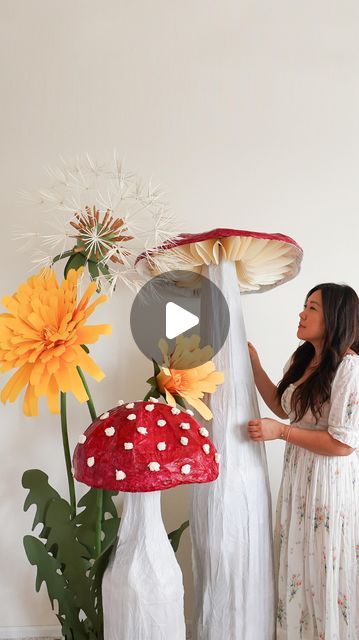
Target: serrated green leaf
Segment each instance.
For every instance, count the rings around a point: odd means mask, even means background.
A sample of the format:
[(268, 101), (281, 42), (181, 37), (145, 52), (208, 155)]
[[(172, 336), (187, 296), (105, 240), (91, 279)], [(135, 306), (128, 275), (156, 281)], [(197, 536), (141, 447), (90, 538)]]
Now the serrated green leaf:
[(117, 517), (118, 518), (110, 518), (103, 521), (102, 526), (102, 532), (104, 533), (104, 537), (102, 543), (104, 549), (113, 544), (118, 534), (119, 527), (121, 518)]
[[(77, 533), (79, 541), (87, 548), (89, 558), (96, 558), (96, 524), (95, 517), (96, 511), (97, 489), (92, 488), (83, 495), (78, 503), (78, 508), (83, 510), (75, 517), (75, 523), (77, 527)], [(111, 518), (108, 520), (103, 520), (101, 527), (105, 534), (105, 538), (110, 535), (110, 527), (112, 526), (117, 530), (119, 522), (117, 511), (112, 499), (118, 493), (113, 491), (103, 491), (103, 515), (110, 514)], [(114, 521), (113, 525), (104, 524), (112, 520)], [(107, 545), (107, 541), (103, 540), (102, 545), (103, 547)]]
[(168, 534), (168, 537), (170, 541), (173, 548), (174, 552), (177, 552), (182, 534), (189, 526), (189, 521), (187, 520), (177, 529)]
[(96, 628), (98, 616), (90, 592), (91, 584), (89, 578), (86, 573), (90, 571), (91, 565), (87, 557), (87, 549), (77, 540), (77, 527), (75, 521), (72, 517), (72, 512), (71, 507), (64, 499), (55, 499), (49, 505), (46, 514), (46, 523), (50, 530), (46, 545), (46, 549), (57, 548), (56, 558), (63, 568), (63, 574), (67, 581), (69, 590), (73, 593), (73, 598), (76, 606), (83, 611)]
[(108, 564), (116, 540), (114, 542), (106, 547), (98, 557), (90, 571), (90, 577), (92, 581), (91, 588), (91, 592), (93, 599), (97, 602), (99, 613), (99, 620), (101, 624), (103, 623), (102, 602), (102, 582), (103, 576)]
[(36, 591), (38, 592), (43, 582), (45, 582), (52, 608), (54, 609), (54, 601), (58, 601), (58, 613), (56, 615), (61, 625), (63, 635), (67, 638), (76, 638), (76, 640), (88, 640), (88, 635), (83, 622), (79, 620), (80, 610), (74, 601), (72, 591), (68, 589), (68, 584), (65, 576), (61, 571), (61, 566), (57, 559), (49, 555), (44, 544), (36, 538), (28, 535), (24, 537), (23, 542), (26, 554), (31, 565), (36, 566), (37, 570), (36, 579)]
[(54, 499), (60, 499), (60, 495), (52, 488), (48, 482), (48, 477), (43, 471), (36, 469), (32, 469), (24, 472), (22, 479), (22, 486), (29, 491), (24, 503), (24, 511), (26, 512), (31, 505), (36, 505), (36, 511), (33, 523), (32, 530), (40, 523), (44, 524), (44, 529), (39, 533), (39, 537), (46, 538), (48, 534), (48, 529), (46, 526), (46, 514), (49, 503)]

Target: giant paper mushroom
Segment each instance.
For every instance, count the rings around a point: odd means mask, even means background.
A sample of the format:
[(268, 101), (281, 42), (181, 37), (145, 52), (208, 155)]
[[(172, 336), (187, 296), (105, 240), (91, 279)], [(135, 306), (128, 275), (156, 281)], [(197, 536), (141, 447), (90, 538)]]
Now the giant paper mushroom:
[[(212, 431), (213, 442), (221, 456), (221, 474), (216, 484), (193, 487), (192, 505), (190, 518), (195, 595), (193, 640), (273, 640), (275, 631), (275, 590), (273, 568), (272, 524), (270, 489), (264, 443), (253, 442), (248, 436), (246, 427), (249, 420), (259, 417), (257, 398), (248, 352), (240, 293), (264, 292), (293, 278), (298, 273), (303, 251), (294, 240), (281, 234), (272, 234), (230, 229), (216, 229), (202, 234), (185, 234), (137, 258), (137, 268), (148, 276), (157, 276), (169, 268), (190, 270), (205, 276), (221, 290), (227, 301), (230, 313), (230, 328), (226, 342), (214, 359), (217, 368), (225, 373), (225, 381), (215, 395), (208, 397), (207, 403), (213, 414)], [(205, 285), (201, 300), (201, 336), (204, 344), (214, 344), (220, 318), (217, 317), (211, 301), (211, 291)]]
[(124, 491), (124, 504), (118, 539), (110, 562), (105, 572), (102, 584), (105, 640), (185, 640), (182, 575), (161, 519), (160, 491), (182, 484), (211, 482), (218, 477), (218, 457), (207, 431), (188, 413), (151, 399), (149, 402), (133, 402), (113, 408), (94, 421), (80, 437), (74, 453), (74, 473), (76, 479), (92, 487)]

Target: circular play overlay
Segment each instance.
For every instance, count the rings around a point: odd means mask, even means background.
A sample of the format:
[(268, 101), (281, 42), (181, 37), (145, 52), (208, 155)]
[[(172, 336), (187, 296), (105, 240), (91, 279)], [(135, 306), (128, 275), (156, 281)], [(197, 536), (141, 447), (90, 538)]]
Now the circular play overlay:
[[(145, 356), (161, 365), (163, 361), (163, 356), (159, 347), (159, 340), (164, 339), (168, 345), (168, 353), (172, 353), (176, 345), (176, 340), (179, 336), (190, 337), (196, 335), (200, 337), (199, 347), (212, 346), (214, 356), (221, 349), (228, 335), (230, 320), (229, 309), (225, 298), (219, 288), (206, 277), (192, 271), (180, 270), (166, 272), (151, 279), (140, 290), (136, 296), (131, 309), (130, 320), (132, 335), (138, 347)], [(187, 363), (184, 368), (199, 366), (197, 362)]]

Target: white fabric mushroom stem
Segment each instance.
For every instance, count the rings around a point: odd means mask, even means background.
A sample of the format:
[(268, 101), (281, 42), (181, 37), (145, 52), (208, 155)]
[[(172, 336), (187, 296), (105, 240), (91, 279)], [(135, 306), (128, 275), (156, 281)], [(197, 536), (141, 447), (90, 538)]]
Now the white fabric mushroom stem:
[[(162, 521), (159, 491), (142, 493), (124, 493), (124, 504), (118, 540), (103, 579), (102, 589), (105, 626), (104, 631), (104, 640), (184, 640), (186, 636), (183, 608), (183, 589), (182, 574)], [(112, 621), (106, 629), (106, 621)]]
[[(193, 640), (273, 640), (275, 621), (274, 583), (272, 549), (272, 524), (270, 491), (264, 443), (253, 442), (249, 439), (246, 426), (249, 420), (260, 417), (248, 349), (235, 264), (226, 261), (203, 268), (202, 274), (215, 283), (226, 297), (230, 313), (230, 328), (226, 342), (214, 359), (217, 369), (225, 372), (225, 381), (214, 394), (208, 394), (207, 403), (213, 413), (212, 438), (220, 457), (220, 473), (217, 482), (193, 487), (190, 523), (195, 591), (195, 602), (193, 620)], [(218, 320), (214, 322), (209, 291), (203, 291), (201, 301), (201, 318), (208, 318), (204, 343), (212, 344)]]

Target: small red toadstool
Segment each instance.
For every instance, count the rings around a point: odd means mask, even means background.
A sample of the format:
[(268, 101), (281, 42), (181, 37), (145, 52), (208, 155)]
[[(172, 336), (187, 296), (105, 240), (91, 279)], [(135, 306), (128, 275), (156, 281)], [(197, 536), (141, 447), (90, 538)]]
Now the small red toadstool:
[(128, 403), (111, 409), (94, 421), (80, 437), (74, 453), (73, 462), (75, 479), (93, 487), (124, 491), (124, 504), (118, 541), (103, 579), (104, 640), (133, 640), (138, 637), (147, 640), (185, 640), (182, 575), (161, 518), (160, 491), (182, 484), (211, 482), (218, 477), (218, 455), (207, 433), (189, 413), (151, 399), (147, 402)]

